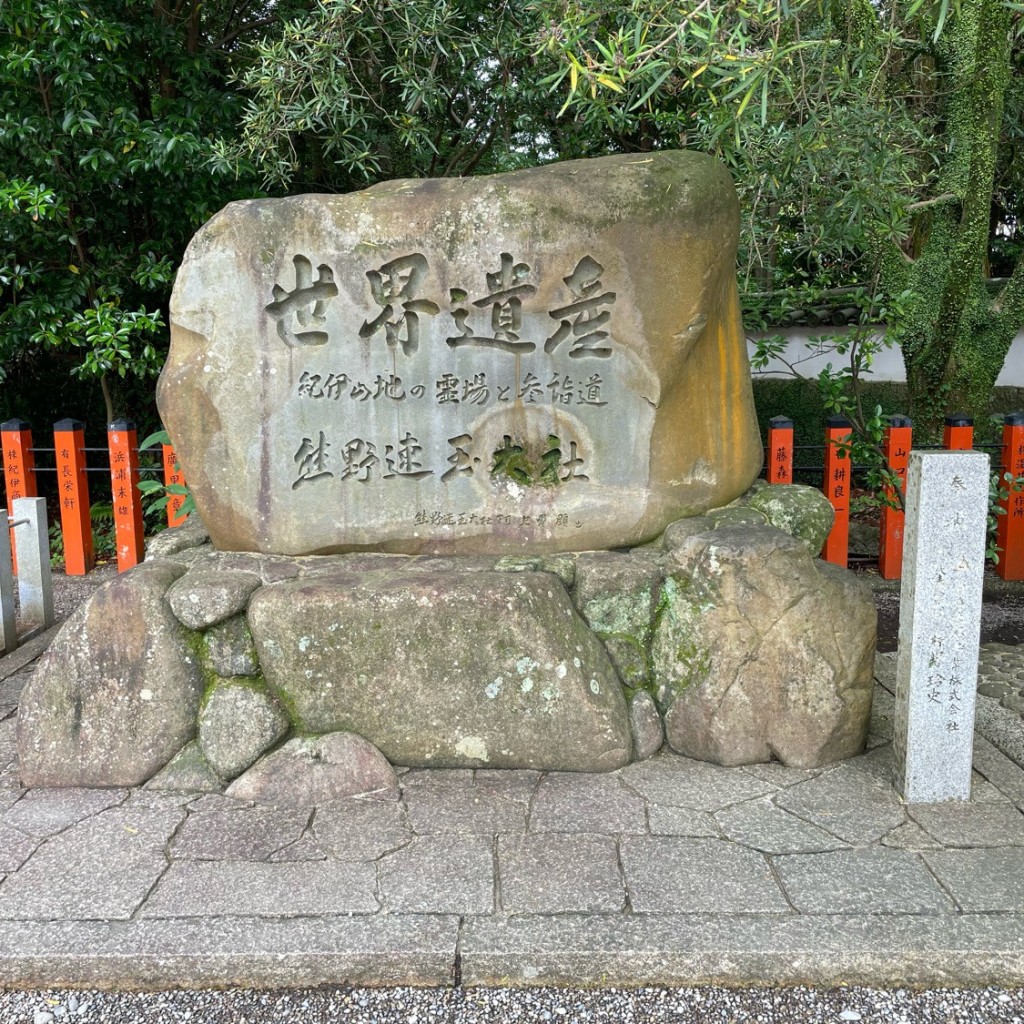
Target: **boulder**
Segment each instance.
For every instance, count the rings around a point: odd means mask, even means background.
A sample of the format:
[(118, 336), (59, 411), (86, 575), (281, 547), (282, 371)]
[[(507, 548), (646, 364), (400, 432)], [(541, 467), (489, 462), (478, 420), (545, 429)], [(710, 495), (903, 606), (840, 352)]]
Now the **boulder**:
[(21, 776), (24, 786), (129, 786), (141, 784), (161, 769), (194, 736), (202, 683), (196, 657), (191, 653), (184, 630), (168, 607), (164, 595), (185, 570), (173, 562), (149, 561), (105, 584), (69, 618), (43, 657), (22, 695), (19, 708), (18, 737)]
[(209, 764), (196, 740), (192, 740), (159, 772), (146, 783), (146, 789), (159, 791), (193, 793), (222, 793), (225, 785)]
[(263, 588), (251, 600), (248, 618), (268, 687), (280, 698), (300, 732), (321, 733), (348, 729), (375, 743), (392, 764), (413, 767), (486, 767), (578, 771), (610, 771), (629, 763), (631, 752), (630, 728), (622, 687), (604, 649), (574, 609), (561, 583), (553, 574), (534, 572), (380, 572), (317, 577)]
[(202, 630), (244, 612), (251, 595), (262, 583), (262, 577), (255, 572), (226, 569), (210, 570), (192, 569), (181, 578), (168, 590), (167, 599), (172, 611), (184, 625), (193, 630)]
[(712, 529), (718, 529), (734, 527), (755, 527), (767, 525), (767, 516), (758, 510), (741, 506), (732, 505), (723, 508), (711, 510), (706, 513), (706, 518), (710, 521)]
[(253, 677), (259, 675), (259, 666), (254, 643), (246, 622), (243, 616), (235, 616), (209, 628), (203, 635), (206, 659), (209, 670), (222, 677), (234, 677), (238, 676)]
[(669, 745), (680, 754), (728, 766), (776, 760), (801, 768), (815, 767), (859, 754), (865, 745), (871, 703), (877, 616), (869, 587), (847, 571), (811, 558), (806, 543), (773, 528), (725, 528), (687, 538), (671, 554), (652, 645), (652, 665)]
[(228, 787), (226, 796), (287, 807), (323, 805), (342, 798), (358, 796), (397, 800), (400, 792), (397, 776), (380, 751), (360, 736), (347, 732), (336, 732), (328, 735), (296, 738), (264, 757)]
[(746, 503), (747, 508), (762, 513), (769, 524), (804, 542), (810, 554), (816, 557), (821, 551), (833, 525), (835, 512), (827, 496), (819, 489), (804, 485), (766, 485), (751, 495)]
[(625, 553), (591, 552), (579, 555), (576, 565), (574, 603), (588, 625), (603, 643), (624, 684), (631, 688), (643, 688), (650, 684), (649, 648), (654, 610), (663, 575), (656, 552)]
[(644, 760), (654, 755), (662, 747), (664, 740), (663, 724), (655, 702), (646, 690), (638, 690), (631, 696), (629, 703), (630, 722), (634, 746), (634, 761)]
[(200, 547), (209, 542), (209, 534), (198, 513), (194, 512), (178, 527), (164, 529), (148, 540), (146, 544), (146, 561), (163, 559), (187, 550)]
[(501, 175), (381, 183), (361, 192), (235, 202), (216, 215), (194, 236), (178, 272), (170, 307), (171, 349), (158, 386), (158, 403), (196, 503), (217, 549), (299, 554), (367, 549), (414, 553), (533, 554), (637, 545), (656, 537), (675, 519), (725, 504), (747, 489), (763, 461), (735, 280), (739, 204), (727, 170), (712, 158), (692, 151), (659, 151), (566, 162)]
[(217, 680), (208, 690), (204, 698), (198, 721), (198, 743), (207, 761), (220, 778), (229, 780), (237, 777), (289, 731), (289, 720), (275, 699), (266, 692), (261, 681), (247, 678)]

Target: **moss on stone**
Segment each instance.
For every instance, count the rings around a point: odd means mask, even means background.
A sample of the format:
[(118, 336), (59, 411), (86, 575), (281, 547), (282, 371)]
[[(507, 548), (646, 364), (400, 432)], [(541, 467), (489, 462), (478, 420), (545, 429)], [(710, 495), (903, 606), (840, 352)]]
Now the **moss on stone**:
[(654, 615), (654, 634), (651, 645), (652, 694), (661, 712), (667, 711), (682, 692), (706, 679), (711, 667), (712, 653), (703, 642), (699, 625), (701, 614), (714, 604), (709, 586), (679, 572), (667, 577), (663, 584)]

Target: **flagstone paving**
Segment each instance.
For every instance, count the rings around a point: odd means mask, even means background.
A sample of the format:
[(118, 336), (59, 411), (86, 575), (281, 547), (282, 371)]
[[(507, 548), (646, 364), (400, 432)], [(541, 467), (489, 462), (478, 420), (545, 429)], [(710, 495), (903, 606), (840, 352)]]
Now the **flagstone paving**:
[[(271, 807), (212, 794), (196, 797), (139, 790), (22, 790), (17, 781), (14, 713), (0, 720), (0, 985), (176, 985), (597, 983), (626, 985), (722, 982), (921, 984), (1024, 984), (1024, 769), (1013, 754), (1024, 747), (1024, 727), (1000, 688), (981, 696), (972, 803), (906, 807), (891, 787), (892, 657), (880, 655), (869, 751), (843, 764), (806, 771), (773, 764), (726, 769), (666, 753), (608, 775), (483, 771), (407, 771), (399, 800), (341, 800), (315, 808)], [(8, 670), (0, 659), (0, 693), (14, 704), (32, 665), (24, 657)], [(993, 663), (1005, 679), (1017, 671), (1006, 648)]]

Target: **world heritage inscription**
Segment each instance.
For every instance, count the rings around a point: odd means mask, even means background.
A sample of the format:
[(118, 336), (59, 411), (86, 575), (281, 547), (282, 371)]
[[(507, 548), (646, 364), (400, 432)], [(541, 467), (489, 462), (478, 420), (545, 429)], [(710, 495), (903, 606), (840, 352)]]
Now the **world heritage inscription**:
[(726, 503), (750, 485), (762, 460), (733, 274), (738, 216), (733, 186), (722, 166), (696, 153), (666, 152), (642, 157), (610, 157), (475, 179), (388, 182), (355, 194), (232, 203), (197, 234), (186, 255), (172, 298), (172, 349), (158, 388), (160, 408), (203, 518), (217, 548), (295, 554), (367, 549), (408, 552), (521, 553), (627, 546), (652, 539), (672, 520)]

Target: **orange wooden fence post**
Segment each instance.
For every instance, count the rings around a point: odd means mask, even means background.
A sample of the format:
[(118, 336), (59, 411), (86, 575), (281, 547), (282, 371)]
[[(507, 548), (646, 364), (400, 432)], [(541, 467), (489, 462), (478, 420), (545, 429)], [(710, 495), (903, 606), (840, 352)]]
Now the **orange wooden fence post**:
[[(170, 444), (162, 444), (164, 481), (166, 486), (174, 484), (185, 485), (185, 477), (178, 464), (175, 450)], [(187, 520), (187, 516), (180, 514), (180, 509), (186, 499), (183, 495), (171, 495), (166, 507), (168, 527), (173, 528), (181, 525)]]
[[(895, 488), (886, 486), (885, 491), (886, 503), (882, 505), (879, 559), (879, 568), (882, 579), (893, 580), (901, 578), (902, 571), (905, 513), (898, 503)], [(885, 431), (883, 446), (887, 466), (896, 476), (905, 495), (907, 471), (912, 440), (912, 422), (908, 417), (896, 415), (888, 417), (888, 425)]]
[[(999, 503), (1006, 513), (997, 517), (997, 546), (1001, 549), (996, 567), (997, 574), (1004, 580), (1024, 580), (1024, 490), (1015, 490)], [(1004, 478), (1009, 473), (1015, 479), (1024, 475), (1024, 412), (1007, 415), (1004, 420), (1002, 457), (1000, 472), (1000, 483), (1002, 487), (1010, 486)]]
[(766, 477), (769, 484), (791, 484), (793, 477), (793, 421), (787, 417), (777, 416), (769, 420), (767, 452), (767, 468)]
[(848, 446), (852, 433), (850, 421), (843, 416), (830, 416), (827, 421), (825, 460), (824, 492), (832, 504), (835, 514), (833, 526), (823, 548), (822, 555), (824, 560), (846, 567), (848, 562), (850, 493), (852, 484), (852, 464)]
[(54, 424), (54, 440), (66, 575), (78, 576), (87, 574), (94, 566), (94, 554), (85, 456), (84, 426), (80, 421), (65, 419)]
[(973, 418), (961, 413), (956, 413), (944, 417), (943, 447), (947, 450), (973, 450)]
[[(13, 518), (13, 503), (15, 499), (38, 496), (31, 428), (27, 421), (13, 419), (0, 424), (0, 441), (2, 452), (7, 498), (8, 515)], [(12, 529), (11, 538), (13, 572), (17, 574), (16, 544)]]
[(134, 423), (120, 418), (108, 425), (108, 440), (118, 573), (123, 572), (137, 565), (144, 558), (144, 532), (141, 493), (138, 489), (139, 477), (139, 460), (137, 446), (137, 435)]

